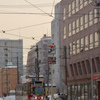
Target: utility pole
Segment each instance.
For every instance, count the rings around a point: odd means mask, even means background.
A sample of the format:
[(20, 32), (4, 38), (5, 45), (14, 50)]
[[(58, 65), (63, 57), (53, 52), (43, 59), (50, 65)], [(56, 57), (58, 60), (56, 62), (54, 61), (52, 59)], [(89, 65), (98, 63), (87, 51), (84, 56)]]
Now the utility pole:
[(38, 54), (38, 45), (36, 45), (36, 49), (37, 55), (37, 78), (39, 81), (39, 62), (38, 59), (39, 61)]
[(19, 85), (19, 75), (18, 64), (18, 53), (17, 55), (17, 82)]
[(48, 65), (48, 74), (47, 72), (48, 76), (47, 79), (48, 77), (47, 81), (48, 79), (47, 84), (47, 95), (49, 95), (49, 69), (50, 71), (49, 66), (49, 62)]
[(64, 46), (64, 53), (65, 65), (65, 84), (67, 87), (67, 55), (66, 50), (67, 52), (66, 46)]
[[(67, 50), (65, 45), (64, 47), (64, 53), (65, 65), (65, 81), (66, 91), (67, 89)], [(67, 94), (67, 91), (66, 92)]]

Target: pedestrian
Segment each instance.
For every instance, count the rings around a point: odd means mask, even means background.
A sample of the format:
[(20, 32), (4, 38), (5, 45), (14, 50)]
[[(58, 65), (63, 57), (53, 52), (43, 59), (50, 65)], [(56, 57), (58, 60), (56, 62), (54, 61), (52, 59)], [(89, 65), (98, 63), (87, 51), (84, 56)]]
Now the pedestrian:
[(48, 96), (46, 94), (45, 99), (45, 100), (49, 100)]

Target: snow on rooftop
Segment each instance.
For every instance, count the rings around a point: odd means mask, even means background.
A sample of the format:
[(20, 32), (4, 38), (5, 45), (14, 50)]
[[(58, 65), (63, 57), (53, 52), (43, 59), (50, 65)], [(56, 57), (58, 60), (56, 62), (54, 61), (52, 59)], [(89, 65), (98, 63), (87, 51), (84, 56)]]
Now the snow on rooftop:
[[(56, 84), (53, 84), (53, 86), (56, 86)], [(47, 86), (47, 84), (44, 85)], [(51, 86), (51, 84), (48, 85)]]

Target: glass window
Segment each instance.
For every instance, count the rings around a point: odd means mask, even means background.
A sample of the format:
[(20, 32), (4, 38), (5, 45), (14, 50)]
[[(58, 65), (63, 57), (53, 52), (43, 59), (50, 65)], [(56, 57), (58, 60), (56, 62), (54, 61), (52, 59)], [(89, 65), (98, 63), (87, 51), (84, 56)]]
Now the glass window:
[(63, 12), (63, 20), (67, 19), (66, 18), (66, 9), (64, 7)]
[(88, 15), (86, 13), (84, 17), (85, 17), (85, 28), (89, 27), (88, 26)]
[(84, 6), (88, 5), (87, 4), (87, 0), (84, 0)]
[(72, 55), (72, 43), (70, 43), (69, 46), (69, 55)]
[(98, 13), (97, 9), (94, 9), (94, 24), (98, 22)]
[(79, 32), (79, 19), (77, 19), (76, 22), (76, 33)]
[(69, 4), (69, 18), (71, 15), (71, 4)]
[(79, 0), (76, 0), (76, 12), (80, 11), (79, 10)]
[(81, 44), (80, 42), (81, 52), (84, 51), (84, 38), (81, 38)]
[[(75, 49), (76, 49), (76, 45), (72, 45), (73, 47), (73, 55), (75, 55), (76, 54)], [(77, 43), (75, 42), (74, 40), (73, 44)]]
[(89, 26), (93, 25), (93, 11), (90, 11), (89, 14)]
[(64, 27), (64, 30), (63, 39), (67, 38), (66, 37), (66, 27)]
[(85, 39), (85, 51), (88, 50), (88, 36), (86, 36)]
[(98, 33), (96, 31), (94, 35), (95, 35), (95, 41), (94, 39), (95, 43), (95, 47), (98, 47)]
[(84, 16), (80, 17), (80, 30), (83, 30), (83, 17)]
[(80, 9), (84, 8), (83, 7), (83, 0), (80, 0)]
[(75, 21), (73, 21), (72, 26), (73, 30), (72, 34), (75, 34)]
[(72, 14), (76, 13), (75, 12), (75, 1), (73, 1), (72, 4)]
[(77, 40), (77, 53), (81, 52), (80, 51), (79, 40)]
[(90, 49), (94, 48), (93, 47), (93, 34), (90, 34)]
[(69, 36), (71, 36), (71, 22), (69, 25)]
[(89, 0), (89, 3), (93, 2), (91, 1), (93, 0)]

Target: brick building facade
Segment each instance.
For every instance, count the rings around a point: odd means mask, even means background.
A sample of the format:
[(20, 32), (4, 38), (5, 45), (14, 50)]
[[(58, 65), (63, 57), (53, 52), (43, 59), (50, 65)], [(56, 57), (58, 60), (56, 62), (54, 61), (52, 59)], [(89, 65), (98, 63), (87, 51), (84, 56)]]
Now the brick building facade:
[(8, 66), (10, 67), (0, 68), (0, 95), (4, 95), (4, 93), (9, 94), (10, 89), (11, 90), (15, 90), (15, 88), (17, 84), (17, 67), (15, 66)]

